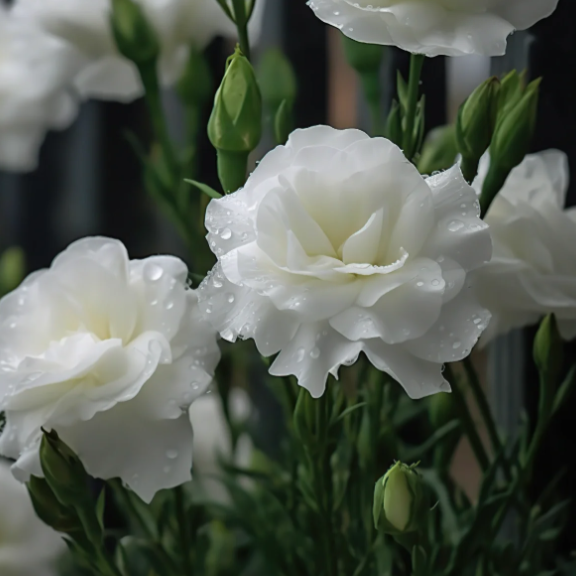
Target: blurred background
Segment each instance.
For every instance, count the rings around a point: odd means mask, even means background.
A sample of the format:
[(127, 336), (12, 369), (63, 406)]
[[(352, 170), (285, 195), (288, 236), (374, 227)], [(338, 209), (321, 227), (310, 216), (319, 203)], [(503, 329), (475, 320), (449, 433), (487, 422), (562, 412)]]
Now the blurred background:
[[(67, 131), (48, 134), (41, 152), (39, 169), (26, 175), (0, 173), (0, 251), (18, 245), (25, 251), (27, 272), (48, 266), (55, 255), (75, 239), (88, 235), (108, 235), (124, 241), (133, 259), (156, 253), (171, 253), (186, 257), (186, 252), (174, 228), (144, 191), (140, 165), (125, 135), (131, 132), (144, 142), (151, 140), (145, 104), (140, 100), (130, 104), (91, 101), (84, 103), (78, 119)], [(529, 31), (512, 36), (507, 55), (501, 58), (464, 57), (427, 59), (422, 81), (427, 100), (427, 131), (453, 120), (460, 104), (481, 81), (493, 74), (501, 74), (512, 69), (527, 70), (530, 79), (543, 75), (539, 116), (533, 152), (556, 147), (568, 154), (572, 170), (576, 174), (576, 5), (574, 0), (560, 0), (558, 11)], [(369, 114), (353, 70), (345, 63), (340, 34), (312, 16), (304, 0), (267, 0), (263, 33), (255, 54), (255, 62), (269, 47), (280, 47), (290, 59), (297, 73), (298, 93), (295, 109), (296, 127), (326, 123), (339, 128), (356, 127), (369, 129)], [(513, 438), (523, 410), (534, 413), (537, 383), (530, 355), (524, 343), (532, 340), (521, 333), (514, 333), (496, 342), (475, 360), (483, 370), (500, 426)], [(567, 460), (571, 454), (569, 419), (576, 408), (576, 400), (557, 418), (542, 452), (550, 460)], [(396, 68), (407, 74), (408, 54), (389, 48), (382, 69), (385, 105), (390, 102), (395, 91)], [(461, 446), (455, 462), (454, 474), (473, 495), (479, 473), (465, 445)], [(199, 180), (217, 187), (215, 152), (203, 133), (200, 142)], [(207, 52), (217, 84), (233, 45), (219, 38), (210, 45)], [(169, 91), (163, 97), (175, 140), (182, 139), (183, 115), (176, 98)], [(274, 406), (255, 378), (253, 398), (263, 414), (262, 425), (273, 421)], [(571, 494), (576, 483), (576, 465), (568, 463), (571, 467), (559, 489)], [(257, 158), (273, 146), (270, 133), (263, 140)], [(576, 204), (576, 175), (568, 196), (568, 205)], [(576, 512), (570, 528), (565, 531), (569, 539), (576, 528)], [(542, 480), (547, 479), (546, 462), (541, 461)], [(204, 126), (210, 112), (206, 109)]]

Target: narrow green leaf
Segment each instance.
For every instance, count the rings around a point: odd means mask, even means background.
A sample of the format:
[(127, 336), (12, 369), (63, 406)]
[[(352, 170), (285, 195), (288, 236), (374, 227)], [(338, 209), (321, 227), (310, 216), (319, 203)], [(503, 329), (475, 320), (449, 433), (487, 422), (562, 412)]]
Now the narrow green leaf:
[(221, 194), (209, 186), (200, 182), (194, 180), (188, 179), (184, 179), (185, 182), (192, 185), (211, 198), (216, 199), (221, 198), (223, 194)]
[(569, 397), (573, 391), (576, 384), (576, 364), (571, 367), (571, 368), (568, 374), (559, 388), (556, 394), (554, 401), (553, 410), (553, 414), (557, 412), (563, 405), (564, 403)]

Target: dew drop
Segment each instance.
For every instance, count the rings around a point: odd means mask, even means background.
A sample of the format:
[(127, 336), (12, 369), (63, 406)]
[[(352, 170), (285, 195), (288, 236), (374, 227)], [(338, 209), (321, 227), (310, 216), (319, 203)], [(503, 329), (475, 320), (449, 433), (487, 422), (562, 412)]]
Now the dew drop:
[(232, 234), (231, 230), (229, 228), (225, 228), (221, 231), (220, 235), (222, 239), (227, 240), (231, 238)]
[(310, 357), (313, 359), (318, 359), (320, 355), (320, 351), (318, 347), (314, 347), (311, 351), (310, 353)]
[(166, 474), (170, 473), (172, 469), (171, 466), (166, 466), (163, 468), (163, 472)]
[(144, 275), (147, 280), (151, 282), (156, 282), (162, 277), (163, 273), (163, 269), (158, 265), (151, 263), (147, 263), (144, 270)]
[(303, 361), (305, 354), (305, 349), (303, 348), (299, 348), (296, 353), (296, 361), (299, 363)]
[(463, 344), (459, 341), (457, 341), (453, 343), (452, 348), (455, 350), (459, 349), (462, 345)]
[(173, 308), (174, 306), (174, 302), (170, 300), (170, 301), (167, 302), (165, 306), (166, 310), (169, 310)]
[(433, 279), (435, 280), (432, 280), (431, 284), (436, 287), (440, 285), (440, 281), (437, 279)]
[(178, 451), (174, 450), (168, 450), (166, 453), (166, 457), (169, 459), (176, 459), (178, 456)]
[(416, 286), (418, 287), (422, 287), (424, 286), (424, 282), (421, 281), (417, 283)]
[(228, 293), (226, 298), (229, 303), (233, 303), (235, 301), (235, 297), (232, 293)]
[(454, 232), (458, 231), (464, 228), (464, 224), (460, 221), (458, 220), (454, 220), (449, 223), (448, 228), (449, 231)]

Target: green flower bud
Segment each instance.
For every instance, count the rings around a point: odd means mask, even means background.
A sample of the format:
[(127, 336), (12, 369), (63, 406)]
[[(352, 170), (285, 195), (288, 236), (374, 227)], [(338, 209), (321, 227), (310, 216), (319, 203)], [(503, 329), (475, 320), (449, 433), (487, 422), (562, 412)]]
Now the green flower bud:
[(375, 526), (380, 528), (386, 533), (393, 535), (400, 535), (420, 531), (423, 527), (428, 508), (422, 479), (415, 470), (413, 466), (408, 466), (398, 461), (376, 484), (375, 489), (373, 514)]
[(521, 98), (511, 107), (507, 111), (505, 115), (500, 115), (495, 131), (490, 148), (491, 164), (510, 171), (521, 163), (528, 151), (531, 143), (536, 123), (537, 109), (539, 97), (539, 87), (542, 80), (538, 79), (529, 84)]
[(160, 45), (155, 31), (147, 19), (141, 6), (133, 0), (112, 0), (112, 8), (110, 16), (110, 21), (113, 35), (117, 48), (121, 55), (133, 62), (138, 66), (152, 63), (156, 61), (160, 54)]
[(456, 125), (456, 139), (458, 150), (462, 156), (462, 166), (464, 175), (467, 181), (471, 182), (476, 175), (479, 161), (491, 142), (495, 127), (498, 109), (498, 95), (500, 83), (496, 77), (492, 77), (481, 84), (460, 107)]
[(533, 347), (533, 358), (539, 372), (542, 376), (555, 380), (559, 377), (562, 367), (564, 358), (563, 351), (563, 342), (559, 332), (555, 315), (551, 314), (543, 319), (535, 337)]
[(448, 169), (454, 165), (458, 153), (455, 136), (455, 126), (450, 125), (435, 128), (429, 132), (425, 140), (420, 157), (418, 160), (418, 168), (421, 174), (431, 174), (434, 172)]
[(226, 194), (236, 190), (245, 184), (248, 154), (259, 144), (262, 131), (262, 104), (260, 92), (253, 68), (247, 59), (237, 47), (235, 53), (228, 59), (226, 72), (216, 95), (213, 110), (209, 120), (208, 133), (211, 142), (218, 152), (218, 174)]
[(260, 61), (258, 69), (258, 79), (263, 102), (270, 110), (274, 115), (284, 101), (288, 101), (291, 105), (296, 99), (297, 85), (296, 76), (291, 63), (279, 48), (271, 48), (265, 52)]
[(20, 284), (24, 277), (25, 273), (25, 256), (23, 250), (19, 247), (10, 247), (4, 251), (0, 257), (0, 295), (6, 294), (14, 289)]
[(354, 40), (345, 36), (342, 36), (344, 51), (347, 62), (354, 70), (360, 74), (377, 71), (379, 72), (382, 62), (385, 48), (381, 45), (362, 43)]
[(201, 106), (207, 104), (213, 94), (213, 80), (211, 70), (203, 52), (191, 47), (186, 67), (177, 85), (177, 91), (179, 96), (186, 105)]
[(274, 136), (277, 144), (285, 144), (290, 134), (293, 130), (293, 122), (294, 124), (292, 106), (288, 100), (283, 100), (277, 110), (274, 120)]
[(516, 70), (513, 70), (504, 77), (501, 82), (498, 98), (498, 115), (501, 116), (505, 114), (508, 109), (516, 104), (523, 94), (525, 87), (525, 75), (523, 72), (520, 76)]
[(56, 497), (45, 479), (31, 476), (27, 484), (28, 489), (32, 504), (37, 516), (47, 525), (59, 532), (68, 534), (81, 533), (83, 529), (81, 524), (74, 510), (63, 505), (59, 501)]
[(87, 484), (88, 476), (81, 462), (71, 449), (61, 440), (55, 431), (48, 432), (44, 431), (40, 448), (40, 455), (41, 465), (46, 481), (59, 502), (64, 506), (76, 507), (90, 501), (90, 495)]

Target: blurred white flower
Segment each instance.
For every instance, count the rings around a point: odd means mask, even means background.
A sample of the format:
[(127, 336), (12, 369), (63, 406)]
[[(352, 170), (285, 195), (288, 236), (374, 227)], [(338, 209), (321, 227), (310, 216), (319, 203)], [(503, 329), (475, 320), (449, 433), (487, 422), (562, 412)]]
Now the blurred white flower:
[(68, 91), (69, 83), (80, 63), (75, 51), (61, 41), (42, 32), (30, 23), (16, 18), (0, 4), (0, 170), (28, 171), (36, 168), (39, 148), (48, 129), (62, 129), (68, 126), (77, 113), (77, 102)]
[(42, 476), (38, 454), (41, 427), (55, 430), (78, 455), (89, 473), (104, 480), (118, 476), (147, 502), (160, 489), (176, 486), (189, 479), (192, 456), (192, 431), (187, 414), (190, 405), (209, 385), (220, 355), (214, 331), (201, 317), (195, 292), (187, 287), (187, 268), (181, 260), (167, 255), (129, 261), (124, 245), (116, 240), (94, 237), (75, 242), (57, 257), (50, 268), (31, 274), (17, 289), (0, 300), (0, 411), (6, 411), (6, 426), (0, 438), (0, 454), (17, 460), (12, 469), (17, 479), (26, 480), (30, 474)]
[[(48, 32), (69, 42), (82, 54), (85, 60), (83, 68), (75, 79), (75, 85), (82, 96), (123, 101), (130, 101), (142, 95), (143, 89), (135, 66), (117, 53), (109, 22), (110, 0), (16, 0), (15, 12), (22, 18), (32, 20)], [(178, 79), (185, 65), (190, 44), (202, 49), (216, 35), (235, 36), (235, 27), (215, 0), (135, 0), (140, 4), (159, 37), (162, 52), (159, 64), (159, 72), (162, 84), (168, 87)], [(256, 34), (260, 28), (264, 0), (259, 0), (251, 24), (251, 33)]]
[(58, 556), (63, 553), (65, 546), (59, 535), (40, 521), (36, 516), (25, 486), (15, 480), (12, 476), (8, 462), (0, 459), (0, 575), (5, 576), (56, 576), (54, 564)]
[[(231, 460), (238, 466), (244, 468), (249, 467), (251, 461), (253, 448), (251, 438), (246, 434), (241, 434), (234, 450), (219, 394), (206, 394), (193, 403), (190, 407), (189, 413), (194, 432), (193, 453), (193, 469), (194, 477), (209, 498), (216, 501), (227, 501), (227, 492), (224, 486), (217, 478), (222, 473), (218, 459)], [(237, 424), (244, 422), (249, 418), (253, 410), (249, 397), (245, 391), (235, 387), (230, 392), (229, 404), (232, 421)]]
[[(552, 312), (556, 314), (560, 331), (565, 340), (576, 337), (576, 208), (563, 209), (569, 181), (569, 168), (566, 154), (557, 150), (548, 151), (527, 156), (521, 165), (514, 169), (502, 189), (493, 202), (485, 218), (490, 227), (493, 243), (493, 259), (475, 273), (479, 298), (492, 314), (492, 319), (482, 339), (483, 343), (512, 329), (536, 323), (543, 316)], [(479, 194), (489, 166), (489, 156), (485, 155), (481, 162), (478, 176), (473, 185)]]
[(398, 46), (406, 51), (433, 56), (441, 55), (456, 56), (467, 54), (477, 54), (489, 56), (504, 55), (506, 48), (506, 39), (515, 30), (524, 30), (551, 14), (556, 8), (559, 0), (309, 0), (308, 4), (322, 21), (338, 28), (347, 36), (355, 40), (366, 43)]
[(458, 166), (425, 180), (394, 144), (384, 138), (372, 138), (357, 130), (338, 131), (324, 125), (293, 132), (286, 146), (279, 146), (262, 160), (242, 190), (209, 203), (206, 217), (208, 240), (219, 261), (199, 289), (200, 306), (224, 339), (253, 338), (260, 353), (267, 357), (279, 352), (269, 372), (279, 376), (293, 374), (316, 398), (324, 392), (328, 372), (336, 376), (340, 366), (354, 363), (362, 350), (376, 367), (394, 376), (414, 399), (450, 388), (441, 373), (441, 364), (466, 357), (490, 317), (468, 289), (467, 273), (491, 259), (491, 244), (487, 227), (481, 220), (474, 190), (465, 182)]

